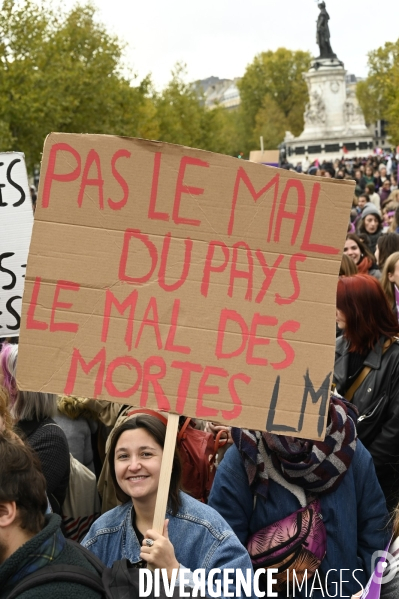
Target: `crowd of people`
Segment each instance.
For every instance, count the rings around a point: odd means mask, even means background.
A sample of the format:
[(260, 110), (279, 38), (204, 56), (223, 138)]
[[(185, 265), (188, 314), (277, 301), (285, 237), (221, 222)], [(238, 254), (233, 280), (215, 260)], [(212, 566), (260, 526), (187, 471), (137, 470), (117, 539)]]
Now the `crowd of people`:
[[(183, 485), (182, 474), (187, 465), (177, 443), (175, 451), (163, 531), (153, 529), (153, 524), (168, 417), (167, 413), (83, 398), (24, 391), (18, 388), (18, 339), (2, 340), (0, 355), (0, 599), (17, 596), (27, 599), (43, 597), (100, 599), (104, 595), (94, 586), (87, 588), (81, 571), (97, 577), (94, 556), (108, 569), (127, 562), (131, 571), (164, 569), (169, 582), (195, 588), (197, 569), (214, 574), (213, 582), (225, 582), (224, 571), (259, 574), (259, 590), (269, 592), (267, 570), (274, 569), (274, 588), (279, 597), (351, 597), (366, 585), (373, 571), (372, 555), (389, 547), (394, 558), (399, 555), (399, 416), (399, 196), (396, 160), (389, 157), (374, 157), (360, 161), (339, 160), (333, 165), (308, 166), (309, 174), (356, 179), (356, 191), (337, 284), (336, 355), (325, 440), (315, 441), (251, 430), (233, 428), (181, 418), (179, 426), (183, 435), (198, 434), (212, 440), (224, 435), (226, 443), (220, 445), (216, 468), (208, 473), (213, 483), (199, 498), (190, 486), (190, 478), (195, 479), (195, 461)], [(382, 588), (381, 599), (399, 597), (399, 573), (393, 560), (389, 567), (392, 577)], [(236, 596), (236, 577), (230, 576), (230, 593), (221, 586), (217, 595), (208, 581), (205, 587), (207, 596)], [(48, 567), (59, 566), (64, 578), (38, 576)], [(83, 481), (86, 514), (74, 493), (77, 483)], [(65, 572), (74, 574), (78, 566), (81, 576), (67, 582)], [(252, 586), (248, 596), (257, 596)]]

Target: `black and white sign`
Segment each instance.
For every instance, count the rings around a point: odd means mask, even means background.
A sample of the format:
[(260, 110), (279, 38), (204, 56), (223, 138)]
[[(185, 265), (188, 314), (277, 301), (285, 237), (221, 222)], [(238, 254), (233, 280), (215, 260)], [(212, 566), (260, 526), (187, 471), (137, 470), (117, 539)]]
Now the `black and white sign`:
[(16, 152), (0, 153), (0, 337), (14, 337), (19, 335), (21, 307), (24, 286), (26, 266), (33, 224), (33, 213), (26, 168), (23, 154)]

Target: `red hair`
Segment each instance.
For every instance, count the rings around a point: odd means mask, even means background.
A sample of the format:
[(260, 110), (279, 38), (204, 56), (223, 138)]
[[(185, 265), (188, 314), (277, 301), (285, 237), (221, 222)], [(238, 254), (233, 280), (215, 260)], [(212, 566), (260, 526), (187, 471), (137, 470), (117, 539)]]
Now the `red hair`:
[(374, 277), (363, 274), (359, 274), (352, 276), (339, 278), (337, 292), (337, 307), (344, 315), (346, 322), (344, 334), (350, 344), (349, 351), (363, 353), (373, 348), (381, 337), (391, 338), (399, 335), (399, 324), (378, 281)]

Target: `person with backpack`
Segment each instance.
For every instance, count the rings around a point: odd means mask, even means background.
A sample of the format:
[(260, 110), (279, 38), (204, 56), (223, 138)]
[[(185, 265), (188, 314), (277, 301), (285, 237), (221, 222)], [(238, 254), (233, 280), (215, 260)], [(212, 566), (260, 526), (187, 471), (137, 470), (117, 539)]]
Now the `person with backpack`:
[[(252, 577), (252, 566), (247, 552), (225, 520), (213, 509), (180, 491), (181, 466), (177, 450), (174, 456), (168, 499), (168, 504), (163, 535), (152, 529), (167, 422), (167, 414), (148, 410), (137, 410), (135, 415), (114, 430), (107, 458), (109, 463), (110, 475), (121, 505), (105, 513), (95, 522), (82, 542), (83, 546), (91, 551), (110, 568), (117, 560), (126, 559), (136, 568), (166, 569), (170, 581), (176, 570), (178, 582), (182, 568), (189, 570), (185, 575), (194, 586), (193, 570), (204, 569), (206, 581), (211, 570), (220, 569), (214, 580), (223, 580), (223, 569), (241, 570)], [(228, 588), (235, 595), (235, 582)]]
[[(377, 479), (370, 454), (357, 439), (356, 426), (356, 410), (346, 401), (332, 396), (327, 407), (328, 416), (325, 440), (314, 441), (256, 431), (232, 428), (234, 444), (227, 452), (217, 471), (209, 502), (227, 521), (249, 552), (254, 568), (278, 568), (276, 592), (279, 598), (295, 596), (304, 599), (311, 596), (315, 599), (330, 596), (350, 596), (366, 583), (371, 573), (372, 554), (389, 542), (389, 531), (386, 527), (388, 518), (385, 500)], [(345, 569), (343, 578), (339, 571)]]
[(47, 566), (70, 569), (78, 567), (90, 575), (96, 571), (85, 558), (81, 551), (70, 544), (64, 537), (60, 529), (61, 519), (57, 514), (46, 514), (47, 508), (46, 483), (39, 460), (32, 450), (17, 437), (13, 438), (0, 434), (0, 599), (7, 599), (13, 595), (22, 599), (97, 599), (101, 599), (103, 595), (77, 582), (43, 579), (25, 590), (18, 590), (28, 579), (45, 571)]

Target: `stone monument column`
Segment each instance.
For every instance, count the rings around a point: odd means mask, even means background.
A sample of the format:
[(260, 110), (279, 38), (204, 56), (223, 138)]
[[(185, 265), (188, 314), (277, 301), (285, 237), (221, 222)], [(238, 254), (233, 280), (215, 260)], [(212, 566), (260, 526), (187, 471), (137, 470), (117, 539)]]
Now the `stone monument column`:
[(336, 58), (321, 58), (314, 61), (309, 71), (303, 75), (307, 83), (309, 95), (309, 101), (306, 107), (304, 115), (305, 126), (300, 138), (313, 137), (316, 133), (325, 135), (329, 135), (342, 130), (345, 126), (345, 120), (344, 107), (346, 100), (346, 72), (342, 63)]
[(343, 152), (350, 152), (354, 156), (367, 155), (372, 152), (373, 144), (372, 134), (365, 125), (364, 118), (357, 101), (354, 89), (347, 88), (346, 79), (346, 71), (343, 64), (332, 50), (330, 39), (330, 32), (328, 22), (330, 18), (327, 12), (325, 2), (320, 2), (318, 6), (320, 11), (317, 21), (317, 28), (316, 39), (320, 53), (318, 57), (313, 59), (309, 71), (303, 74), (308, 87), (309, 99), (305, 109), (304, 118), (304, 130), (298, 137), (294, 137), (290, 132), (286, 132), (286, 136), (284, 142), (289, 162), (320, 159), (333, 160), (342, 156)]

